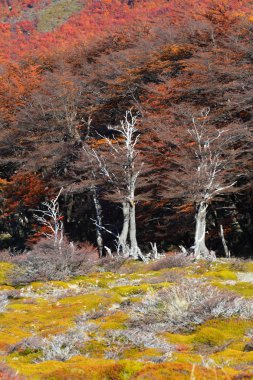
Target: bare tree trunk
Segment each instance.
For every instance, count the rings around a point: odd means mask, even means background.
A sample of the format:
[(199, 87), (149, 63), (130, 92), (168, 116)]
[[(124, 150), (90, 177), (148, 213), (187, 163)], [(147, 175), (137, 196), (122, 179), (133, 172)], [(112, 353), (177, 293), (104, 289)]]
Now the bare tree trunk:
[(230, 258), (230, 252), (227, 245), (224, 234), (223, 226), (221, 224), (220, 227), (220, 233), (221, 237), (224, 250), (226, 258)]
[[(69, 223), (71, 221), (71, 217), (74, 204), (74, 198), (73, 194), (70, 194), (69, 199), (67, 206), (67, 222)], [(67, 202), (68, 198), (68, 197), (67, 193), (65, 197), (65, 202)]]
[(130, 206), (128, 201), (124, 201), (122, 204), (123, 220), (123, 225), (121, 233), (119, 237), (118, 252), (119, 254), (120, 252), (124, 253), (125, 251), (129, 229), (130, 210)]
[(95, 160), (98, 166), (100, 172), (115, 189), (120, 197), (122, 202), (123, 224), (121, 232), (119, 236), (117, 236), (117, 253), (126, 256), (131, 256), (135, 258), (141, 257), (143, 260), (143, 256), (138, 246), (136, 236), (135, 199), (136, 182), (141, 170), (142, 164), (137, 170), (135, 166), (135, 162), (138, 156), (138, 152), (135, 147), (139, 140), (140, 134), (135, 126), (137, 122), (137, 116), (133, 116), (131, 110), (126, 112), (125, 118), (120, 122), (120, 126), (113, 128), (122, 136), (123, 144), (116, 141), (116, 139), (114, 144), (109, 138), (104, 137), (110, 147), (113, 166), (111, 169), (105, 157), (99, 155), (94, 149), (88, 150), (84, 148), (90, 158), (90, 161)]
[(203, 258), (207, 258), (209, 255), (209, 251), (206, 246), (205, 242), (206, 226), (206, 211), (208, 206), (205, 202), (201, 202), (198, 207), (197, 212), (195, 217), (196, 219), (195, 240), (194, 250), (194, 254), (196, 259)]
[(131, 202), (130, 209), (129, 232), (130, 244), (131, 254), (133, 257), (133, 258), (137, 259), (139, 255), (138, 252), (138, 247), (136, 235), (136, 223), (135, 210), (135, 206), (134, 202)]
[(95, 208), (96, 216), (96, 234), (97, 246), (100, 259), (101, 258), (103, 254), (103, 246), (104, 248), (102, 233), (101, 234), (102, 224), (102, 209), (98, 196), (96, 186), (93, 186), (92, 189), (93, 200)]

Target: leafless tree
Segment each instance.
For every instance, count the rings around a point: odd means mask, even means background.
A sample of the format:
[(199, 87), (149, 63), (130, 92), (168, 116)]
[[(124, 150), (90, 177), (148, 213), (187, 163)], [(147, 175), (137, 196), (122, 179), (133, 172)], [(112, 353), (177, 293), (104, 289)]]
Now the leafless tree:
[(42, 202), (43, 209), (34, 210), (40, 215), (35, 214), (34, 216), (37, 221), (48, 229), (49, 232), (45, 233), (46, 236), (54, 239), (54, 246), (58, 248), (61, 253), (61, 247), (63, 239), (64, 228), (62, 219), (62, 215), (59, 209), (59, 204), (58, 200), (62, 192), (63, 188), (61, 188), (55, 198), (51, 200), (46, 202)]
[(104, 136), (100, 136), (104, 141), (107, 148), (106, 155), (92, 147), (88, 150), (84, 147), (93, 161), (98, 166), (100, 175), (111, 185), (117, 200), (122, 203), (123, 225), (120, 233), (117, 238), (117, 250), (119, 254), (136, 258), (140, 257), (145, 260), (137, 243), (136, 230), (135, 200), (136, 184), (142, 165), (139, 161), (139, 156), (136, 144), (138, 143), (140, 134), (137, 125), (137, 115), (133, 115), (132, 111), (128, 110), (125, 115), (119, 126), (113, 127), (108, 127), (113, 133), (113, 139)]
[(224, 156), (225, 147), (231, 140), (233, 138), (228, 130), (212, 130), (207, 126), (210, 109), (203, 109), (199, 118), (192, 117), (192, 126), (188, 130), (195, 145), (195, 152), (196, 166), (193, 181), (192, 193), (196, 207), (195, 220), (196, 218), (194, 253), (195, 258), (206, 258), (210, 257), (210, 252), (207, 248), (205, 243), (206, 227), (206, 217), (208, 205), (217, 195), (222, 193), (234, 186), (236, 182), (231, 183), (227, 183), (224, 175), (229, 157)]

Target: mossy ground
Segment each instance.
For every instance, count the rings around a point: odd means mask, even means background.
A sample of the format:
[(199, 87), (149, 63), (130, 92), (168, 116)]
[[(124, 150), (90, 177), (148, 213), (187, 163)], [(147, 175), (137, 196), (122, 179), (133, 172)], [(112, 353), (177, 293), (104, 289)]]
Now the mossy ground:
[(79, 0), (58, 0), (41, 10), (38, 14), (38, 20), (37, 29), (41, 32), (48, 32), (53, 30), (57, 27), (59, 27), (70, 17), (74, 14), (79, 11), (83, 8), (83, 3)]
[[(253, 320), (235, 317), (231, 318), (213, 318), (195, 326), (191, 331), (177, 332), (162, 330), (158, 332), (150, 331), (156, 342), (157, 346), (147, 337), (147, 343), (139, 339), (141, 328), (137, 329), (131, 326), (131, 308), (148, 294), (154, 294), (161, 289), (172, 288), (177, 283), (182, 283), (187, 278), (200, 280), (207, 284), (211, 284), (221, 289), (225, 289), (248, 299), (253, 298), (253, 284), (243, 280), (253, 277), (253, 267), (250, 263), (234, 264), (232, 260), (225, 260), (212, 263), (196, 263), (184, 268), (174, 268), (152, 271), (144, 264), (132, 263), (135, 272), (131, 272), (131, 263), (126, 263), (119, 273), (102, 272), (90, 274), (66, 281), (55, 281), (34, 283), (15, 289), (8, 284), (8, 273), (11, 269), (11, 264), (0, 263), (0, 291), (9, 295), (14, 291), (16, 296), (9, 296), (9, 302), (4, 311), (0, 313), (0, 344), (1, 360), (27, 379), (86, 379), (90, 380), (113, 379), (156, 379), (253, 379), (253, 351), (244, 352), (245, 346), (253, 338)], [(88, 338), (81, 343), (80, 354), (63, 361), (43, 361), (40, 350), (29, 348), (21, 350), (18, 345), (27, 338), (34, 337), (49, 338), (56, 335), (65, 333), (74, 328), (84, 330)], [(172, 346), (170, 351), (162, 346), (163, 342)]]

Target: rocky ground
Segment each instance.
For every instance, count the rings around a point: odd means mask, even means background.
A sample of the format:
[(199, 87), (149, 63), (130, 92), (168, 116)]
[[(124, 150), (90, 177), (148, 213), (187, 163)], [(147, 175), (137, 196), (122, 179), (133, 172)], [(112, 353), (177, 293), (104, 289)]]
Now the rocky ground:
[(219, 260), (213, 263), (203, 262), (193, 263), (169, 257), (160, 261), (147, 264), (132, 262), (123, 262), (114, 269), (113, 265), (105, 267), (99, 266), (91, 273), (64, 281), (35, 282), (24, 285), (12, 285), (10, 273), (17, 269), (14, 264), (2, 262), (0, 266), (0, 347), (1, 356), (0, 379), (108, 379), (112, 380), (143, 379), (253, 379), (253, 262), (234, 260)]

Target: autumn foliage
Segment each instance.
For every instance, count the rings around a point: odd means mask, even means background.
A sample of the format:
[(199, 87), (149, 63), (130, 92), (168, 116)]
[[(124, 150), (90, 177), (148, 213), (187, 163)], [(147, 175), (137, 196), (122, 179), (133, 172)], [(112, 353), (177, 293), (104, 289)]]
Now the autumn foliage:
[[(192, 116), (197, 115), (205, 106), (210, 108), (210, 125), (217, 130), (222, 128), (237, 132), (240, 137), (229, 148), (237, 165), (225, 172), (236, 176), (238, 197), (231, 193), (217, 201), (219, 206), (224, 204), (233, 210), (229, 213), (215, 212), (209, 222), (213, 229), (225, 221), (225, 231), (232, 231), (236, 221), (241, 225), (242, 234), (235, 239), (235, 245), (252, 231), (252, 109), (253, 83), (252, 60), (252, 32), (253, 8), (251, 2), (244, 0), (161, 0), (155, 1), (145, 0), (127, 1), (113, 0), (93, 1), (69, 1), (15, 0), (1, 2), (0, 16), (0, 162), (2, 222), (16, 214), (28, 215), (50, 192), (55, 194), (62, 185), (67, 191), (61, 202), (68, 221), (67, 229), (74, 239), (80, 239), (80, 231), (86, 230), (81, 239), (94, 239), (94, 231), (86, 225), (93, 212), (90, 200), (81, 202), (89, 193), (90, 170), (81, 151), (84, 141), (97, 149), (107, 149), (103, 139), (105, 135), (113, 141), (116, 137), (111, 135), (107, 125), (117, 125), (129, 108), (139, 115), (141, 137), (138, 149), (145, 165), (137, 189), (137, 208), (138, 220), (145, 228), (140, 233), (143, 244), (148, 244), (150, 234), (166, 248), (170, 243), (190, 245), (194, 206), (187, 192), (194, 164), (194, 144), (188, 132)], [(106, 193), (106, 185), (100, 180), (98, 184), (106, 211), (115, 200)], [(107, 212), (106, 223), (113, 225), (112, 218), (118, 218), (117, 211)], [(32, 222), (25, 236), (37, 233)], [(251, 211), (244, 221), (243, 215), (246, 203)], [(213, 236), (219, 239), (218, 233), (214, 232)], [(253, 243), (248, 237), (248, 247)]]

